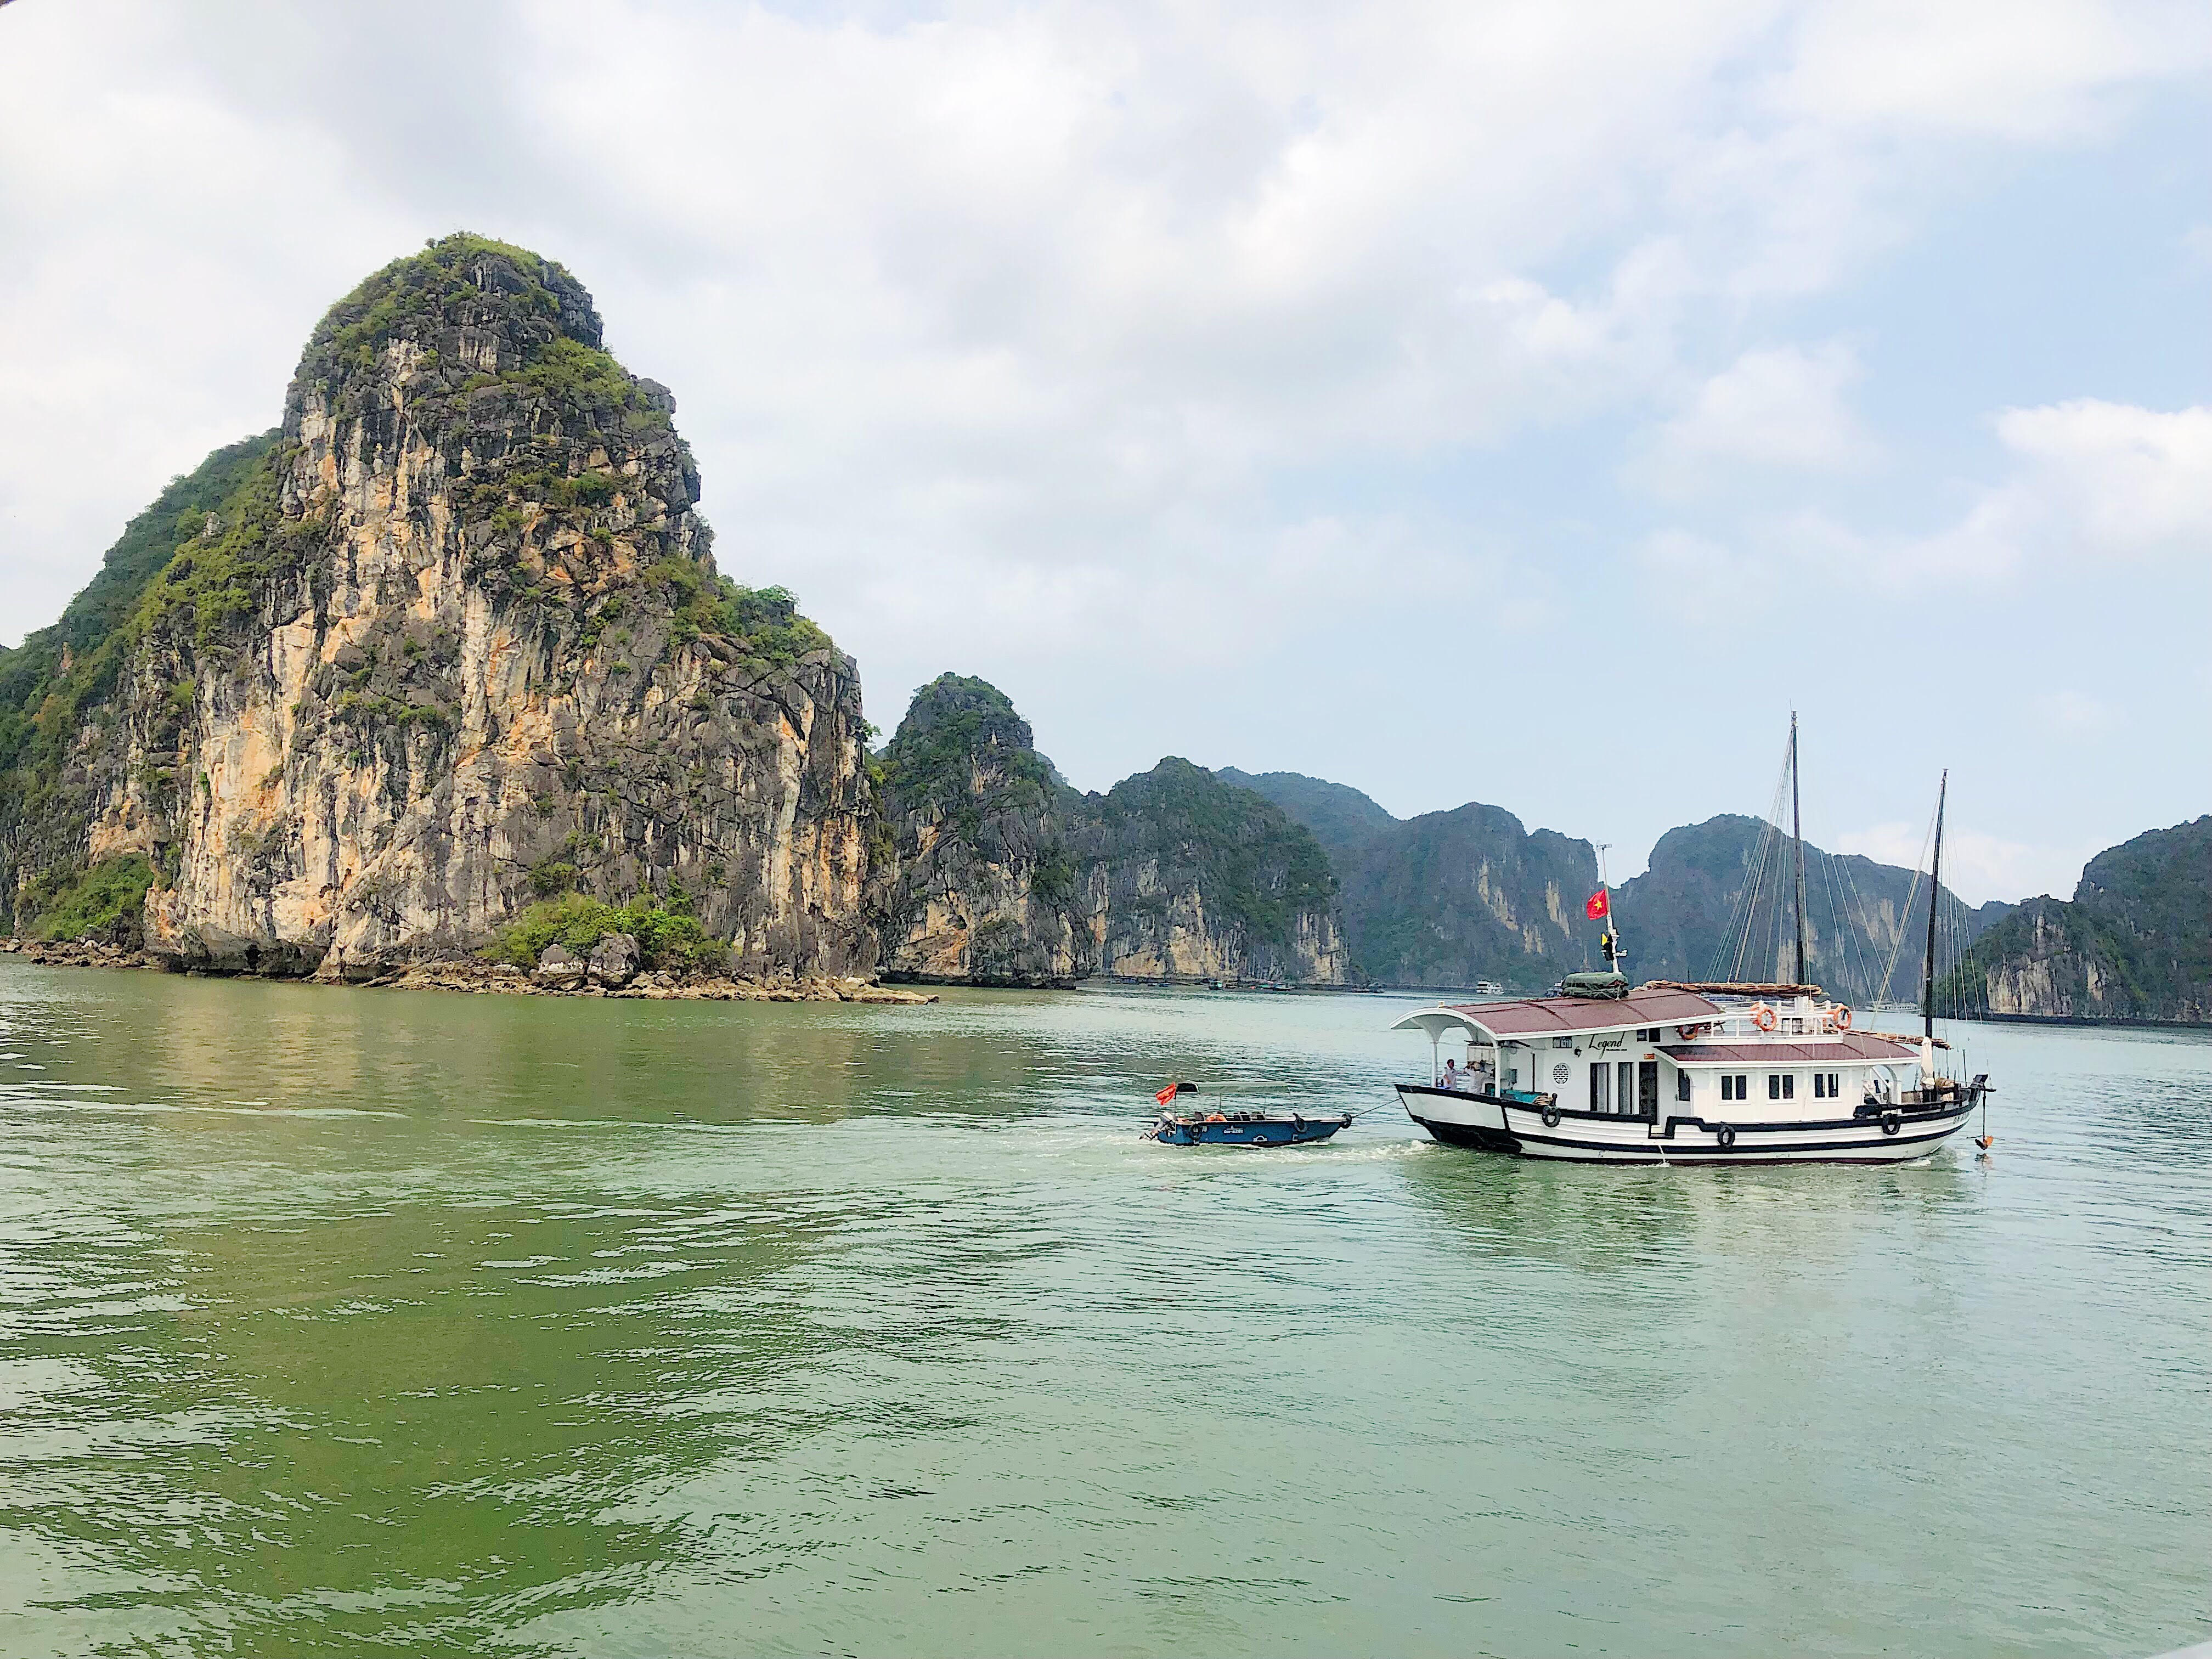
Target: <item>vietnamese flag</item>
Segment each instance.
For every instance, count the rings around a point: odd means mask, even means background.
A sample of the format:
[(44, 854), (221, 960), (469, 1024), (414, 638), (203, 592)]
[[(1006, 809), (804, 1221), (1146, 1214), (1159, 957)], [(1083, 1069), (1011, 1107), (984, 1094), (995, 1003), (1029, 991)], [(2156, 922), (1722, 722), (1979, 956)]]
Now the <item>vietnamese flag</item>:
[(1156, 1092), (1156, 1102), (1163, 1108), (1169, 1106), (1175, 1098), (1178, 1091), (1179, 1084), (1171, 1082)]
[(1609, 914), (1609, 900), (1607, 891), (1602, 888), (1587, 898), (1585, 908), (1586, 915), (1590, 920), (1601, 920)]

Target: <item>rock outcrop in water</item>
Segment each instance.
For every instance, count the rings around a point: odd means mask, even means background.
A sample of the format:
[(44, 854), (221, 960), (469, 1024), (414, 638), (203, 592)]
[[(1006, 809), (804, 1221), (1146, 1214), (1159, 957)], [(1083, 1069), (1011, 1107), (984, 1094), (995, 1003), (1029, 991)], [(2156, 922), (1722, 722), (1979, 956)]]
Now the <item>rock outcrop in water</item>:
[(2071, 902), (2045, 896), (2030, 899), (1984, 934), (1940, 989), (1942, 1005), (1966, 1013), (2065, 1019), (2124, 1019), (2212, 1024), (2212, 815), (2165, 830), (2151, 831), (2100, 854), (2086, 866)]
[(1103, 795), (1085, 795), (1059, 781), (1004, 694), (981, 681), (947, 674), (921, 690), (882, 757), (882, 787), (895, 848), (885, 866), (884, 961), (887, 970), (917, 980), (1015, 984), (1066, 983), (1096, 974), (1314, 983), (1340, 983), (1346, 970), (1328, 861), (1311, 836), (1271, 804), (1182, 759), (1170, 758)]
[(457, 235), (375, 274), (322, 319), (292, 380), (280, 431), (219, 453), (141, 515), (62, 622), (0, 658), (0, 897), (18, 930), (105, 929), (182, 966), (363, 976), (476, 947), (536, 898), (665, 896), (730, 947), (734, 967), (753, 975), (842, 974), (872, 965), (876, 935), (863, 911), (870, 809), (856, 671), (778, 588), (740, 588), (715, 572), (694, 466), (665, 388), (628, 374), (605, 350), (589, 295), (563, 269), (521, 249)]

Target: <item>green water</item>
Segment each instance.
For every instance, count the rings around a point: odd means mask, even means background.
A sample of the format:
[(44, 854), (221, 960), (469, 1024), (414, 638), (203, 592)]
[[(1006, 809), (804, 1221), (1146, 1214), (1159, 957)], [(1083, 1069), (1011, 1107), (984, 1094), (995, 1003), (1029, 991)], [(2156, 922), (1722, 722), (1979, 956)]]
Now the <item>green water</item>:
[(1134, 1136), (1159, 1079), (1242, 1080), (1309, 1109), (1370, 1106), (1427, 1061), (1425, 1043), (1382, 1032), (1405, 999), (1088, 993), (953, 994), (931, 1008), (616, 1003), (356, 991), (34, 968), (0, 958), (0, 1650), (13, 1655), (967, 1653), (1168, 1654), (2144, 1655), (2212, 1635), (2212, 1043), (2195, 1037), (1974, 1028), (1972, 1061), (2001, 1083), (1993, 1159), (1964, 1148), (1902, 1170), (1627, 1170), (1520, 1164), (1431, 1146), (1391, 1107), (1314, 1150), (1160, 1149)]

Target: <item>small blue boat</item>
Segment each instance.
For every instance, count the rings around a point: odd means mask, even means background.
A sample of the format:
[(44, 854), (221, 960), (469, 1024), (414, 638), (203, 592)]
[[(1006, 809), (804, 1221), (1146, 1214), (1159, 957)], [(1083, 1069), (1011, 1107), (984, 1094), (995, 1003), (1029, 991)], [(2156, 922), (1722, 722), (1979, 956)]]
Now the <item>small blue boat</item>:
[(1251, 1110), (1176, 1112), (1167, 1107), (1181, 1095), (1196, 1093), (1196, 1085), (1187, 1082), (1167, 1085), (1155, 1097), (1164, 1109), (1142, 1137), (1175, 1146), (1222, 1145), (1273, 1146), (1324, 1141), (1352, 1121), (1351, 1114), (1310, 1117), (1302, 1115)]

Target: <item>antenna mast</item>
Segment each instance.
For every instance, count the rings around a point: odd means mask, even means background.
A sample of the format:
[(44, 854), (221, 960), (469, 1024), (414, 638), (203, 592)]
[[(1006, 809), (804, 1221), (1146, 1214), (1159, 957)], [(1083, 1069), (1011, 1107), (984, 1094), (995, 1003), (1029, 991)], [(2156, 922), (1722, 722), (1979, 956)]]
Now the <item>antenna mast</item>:
[(1934, 988), (1937, 929), (1937, 904), (1940, 893), (1940, 869), (1948, 769), (1944, 769), (1939, 787), (1939, 799), (1936, 820), (1930, 877), (1926, 956), (1923, 964), (1923, 1043), (1933, 1043)]
[(1799, 789), (1799, 756), (1797, 714), (1794, 709), (1791, 715), (1789, 758), (1791, 791), (1792, 834), (1795, 848), (1795, 983), (1802, 987), (1808, 982), (1805, 944), (1805, 865)]

